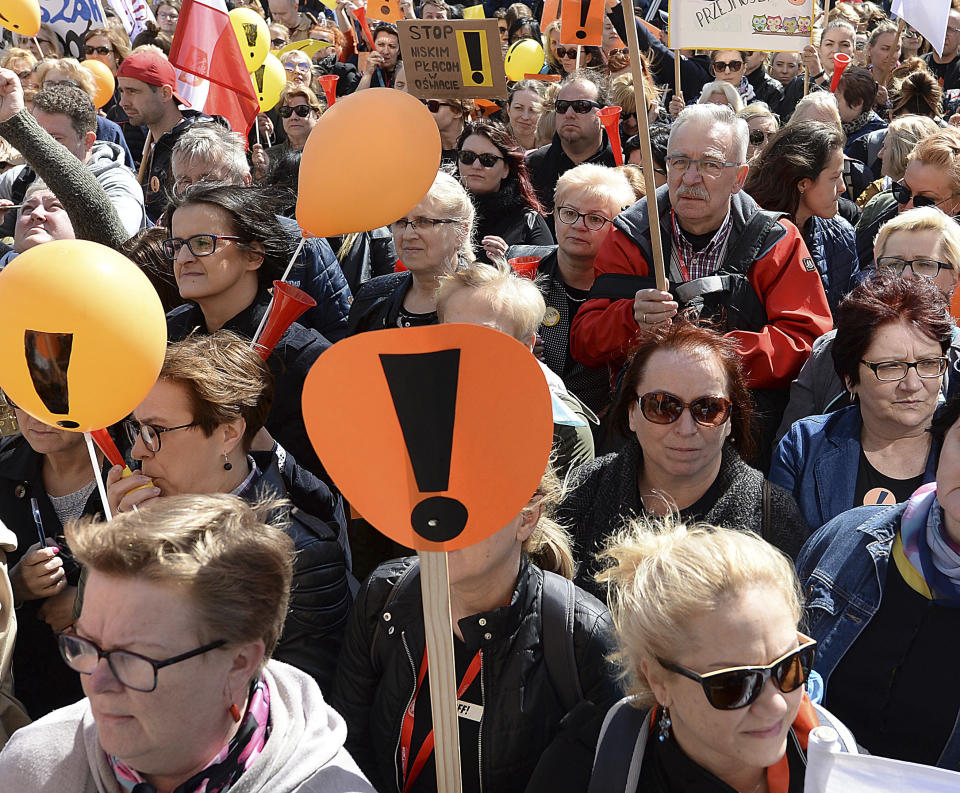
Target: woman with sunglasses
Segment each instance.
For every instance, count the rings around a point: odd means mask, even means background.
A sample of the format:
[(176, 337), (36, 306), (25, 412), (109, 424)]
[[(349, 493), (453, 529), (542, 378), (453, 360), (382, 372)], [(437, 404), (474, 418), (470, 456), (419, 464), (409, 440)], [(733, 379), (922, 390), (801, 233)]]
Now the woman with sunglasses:
[(244, 791), (251, 793), (374, 793), (344, 747), (346, 730), (342, 718), (328, 706), (314, 680), (299, 670), (271, 659), (287, 615), (294, 549), (289, 537), (269, 523), (274, 501), (253, 508), (232, 495), (186, 495), (163, 499), (146, 508), (117, 515), (112, 521), (72, 523), (67, 538), (88, 573), (82, 609), (74, 626), (58, 635), (61, 656), (81, 677), (85, 698), (16, 733), (0, 759), (0, 790), (31, 793), (55, 789), (63, 793), (142, 791)]
[(253, 443), (269, 413), (274, 396), (273, 379), (268, 368), (246, 340), (225, 330), (209, 335), (195, 335), (170, 345), (157, 382), (124, 423), (132, 459), (139, 463), (139, 470), (124, 479), (119, 465), (112, 468), (107, 476), (107, 492), (113, 514), (139, 510), (170, 497), (185, 494), (233, 494), (252, 504), (268, 498), (290, 498), (293, 504), (275, 510), (269, 520), (290, 535), (296, 551), (290, 612), (274, 657), (308, 672), (325, 690), (331, 683), (351, 600), (345, 554), (345, 541), (337, 524), (339, 500), (328, 488), (301, 469), (282, 449), (254, 450)]
[(748, 123), (749, 133), (747, 156), (747, 162), (752, 165), (769, 140), (779, 131), (780, 127), (779, 119), (765, 102), (753, 102), (742, 109), (737, 115)]
[(627, 518), (678, 511), (683, 520), (698, 520), (757, 532), (794, 558), (810, 533), (789, 493), (765, 482), (763, 476), (746, 462), (755, 456), (756, 445), (752, 423), (753, 410), (735, 343), (710, 330), (677, 320), (644, 337), (626, 370), (609, 418), (612, 428), (628, 441), (617, 451), (574, 470), (557, 518), (572, 527), (581, 564), (576, 583), (602, 596), (592, 575), (597, 571), (595, 556)]
[(932, 445), (940, 450), (935, 456), (936, 477), (895, 506), (859, 507), (835, 518), (812, 536), (800, 554), (797, 567), (803, 591), (807, 593), (806, 620), (810, 634), (821, 643), (814, 669), (823, 677), (825, 703), (856, 732), (858, 742), (871, 753), (922, 764), (956, 769), (960, 754), (960, 703), (955, 680), (960, 622), (960, 580), (957, 549), (960, 545), (960, 505), (957, 500), (960, 477), (960, 401), (953, 397), (931, 424)]
[(749, 53), (745, 51), (715, 50), (710, 53), (711, 70), (715, 80), (725, 82), (734, 87), (745, 105), (757, 99), (754, 88), (747, 78), (746, 70)]
[(750, 168), (744, 189), (764, 210), (783, 212), (798, 228), (821, 277), (831, 310), (834, 314), (841, 300), (852, 288), (859, 273), (854, 227), (838, 214), (840, 197), (844, 191), (844, 135), (835, 125), (812, 121), (789, 124), (769, 141)]
[(689, 525), (668, 517), (657, 524), (635, 520), (612, 541), (602, 555), (605, 568), (598, 578), (608, 588), (618, 645), (617, 657), (625, 676), (628, 695), (608, 713), (595, 760), (589, 793), (665, 793), (682, 790), (703, 793), (797, 793), (803, 791), (809, 730), (824, 724), (838, 731), (843, 751), (858, 752), (851, 732), (826, 710), (812, 703), (805, 690), (817, 653), (817, 642), (799, 631), (802, 613), (796, 574), (783, 554), (751, 532), (705, 524)]
[[(795, 422), (777, 446), (768, 478), (792, 492), (809, 526), (818, 527), (855, 506), (900, 503), (921, 485), (934, 479), (936, 447), (928, 430), (938, 403), (954, 330), (944, 293), (928, 278), (904, 278), (898, 273), (882, 272), (858, 285), (841, 303), (835, 315), (836, 331), (830, 351), (836, 371), (854, 403), (831, 414), (807, 417)], [(919, 260), (910, 267), (921, 268)]]
[[(131, 52), (130, 40), (121, 25), (101, 28), (96, 28), (87, 32), (84, 45), (84, 58), (100, 61), (108, 67), (115, 77), (120, 64)], [(101, 109), (108, 119), (122, 126), (127, 147), (132, 151), (142, 152), (145, 141), (145, 133), (139, 126), (130, 124), (128, 116), (120, 105), (120, 90), (118, 82), (112, 97)]]
[(514, 142), (503, 126), (495, 122), (466, 122), (458, 143), (459, 178), (472, 198), (477, 212), (475, 227), (476, 246), (475, 253), (478, 261), (489, 263), (496, 256), (503, 257), (511, 245), (553, 245), (553, 237), (543, 215), (543, 210), (530, 183), (522, 151)]
[[(572, 72), (577, 68), (594, 68), (602, 71), (606, 65), (605, 57), (601, 46), (579, 46), (575, 44), (560, 44), (560, 19), (550, 23), (546, 30), (547, 45), (545, 49), (547, 63), (550, 73), (557, 74), (564, 76)], [(578, 65), (578, 48), (580, 56)]]
[(269, 172), (271, 165), (290, 152), (302, 152), (308, 138), (324, 110), (324, 105), (311, 88), (301, 83), (289, 82), (281, 91), (276, 110), (281, 120), (287, 140), (265, 149), (256, 143), (252, 150), (251, 159), (255, 179), (261, 184)]

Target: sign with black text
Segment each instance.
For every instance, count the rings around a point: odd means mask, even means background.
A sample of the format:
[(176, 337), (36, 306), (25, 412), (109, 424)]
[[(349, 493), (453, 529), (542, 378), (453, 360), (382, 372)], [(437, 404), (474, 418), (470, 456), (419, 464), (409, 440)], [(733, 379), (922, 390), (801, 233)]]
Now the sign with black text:
[(671, 0), (669, 11), (669, 48), (674, 49), (747, 50), (798, 52), (806, 45), (812, 43), (814, 0)]

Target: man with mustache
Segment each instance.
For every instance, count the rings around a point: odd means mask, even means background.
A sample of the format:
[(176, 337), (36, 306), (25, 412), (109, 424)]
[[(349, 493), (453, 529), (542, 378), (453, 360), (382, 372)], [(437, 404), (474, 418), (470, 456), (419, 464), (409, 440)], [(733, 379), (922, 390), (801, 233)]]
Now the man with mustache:
[(832, 328), (832, 318), (818, 272), (796, 227), (775, 213), (765, 212), (741, 189), (747, 175), (748, 126), (726, 106), (706, 104), (685, 107), (672, 127), (667, 154), (667, 184), (657, 191), (660, 230), (670, 292), (657, 290), (652, 271), (653, 255), (646, 198), (619, 215), (595, 260), (596, 277), (589, 299), (576, 314), (571, 329), (572, 355), (586, 366), (609, 365), (615, 371), (621, 367), (630, 348), (641, 336), (686, 311), (712, 320), (740, 345), (746, 377), (759, 409), (764, 440), (770, 441), (786, 402), (790, 382), (809, 355), (814, 339)]

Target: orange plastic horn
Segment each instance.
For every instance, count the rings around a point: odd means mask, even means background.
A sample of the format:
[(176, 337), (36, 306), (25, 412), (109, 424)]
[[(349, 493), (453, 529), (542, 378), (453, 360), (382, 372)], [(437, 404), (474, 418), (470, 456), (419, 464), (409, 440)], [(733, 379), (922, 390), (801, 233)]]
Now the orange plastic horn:
[(368, 39), (371, 50), (376, 51), (374, 37), (369, 27), (366, 15), (366, 10), (362, 5), (352, 10), (355, 17), (360, 24), (363, 32), (367, 39)]
[(336, 100), (336, 87), (339, 77), (338, 75), (328, 74), (330, 75), (322, 75), (317, 78), (324, 92), (328, 107), (333, 106)]
[(851, 60), (850, 56), (843, 53), (835, 53), (833, 57), (834, 67), (830, 88), (830, 93), (835, 93), (837, 89), (840, 80), (844, 71), (850, 64)]
[(317, 305), (316, 301), (302, 290), (282, 281), (273, 281), (273, 298), (269, 310), (269, 315), (259, 338), (254, 345), (257, 353), (266, 361), (277, 343), (293, 322), (307, 310)]
[(619, 124), (622, 107), (616, 106), (610, 106), (598, 110), (597, 114), (609, 138), (616, 165), (620, 166), (624, 164)]

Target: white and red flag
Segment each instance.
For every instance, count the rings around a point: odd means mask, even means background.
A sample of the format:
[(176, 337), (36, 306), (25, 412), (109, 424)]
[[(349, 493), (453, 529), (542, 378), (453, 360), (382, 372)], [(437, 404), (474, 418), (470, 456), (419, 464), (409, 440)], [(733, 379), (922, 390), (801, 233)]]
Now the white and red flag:
[(241, 133), (245, 139), (259, 111), (259, 105), (235, 34), (230, 22), (224, 0), (184, 0), (169, 56), (170, 63), (179, 71), (178, 94), (195, 108), (211, 115), (220, 115), (227, 119), (233, 130)]

